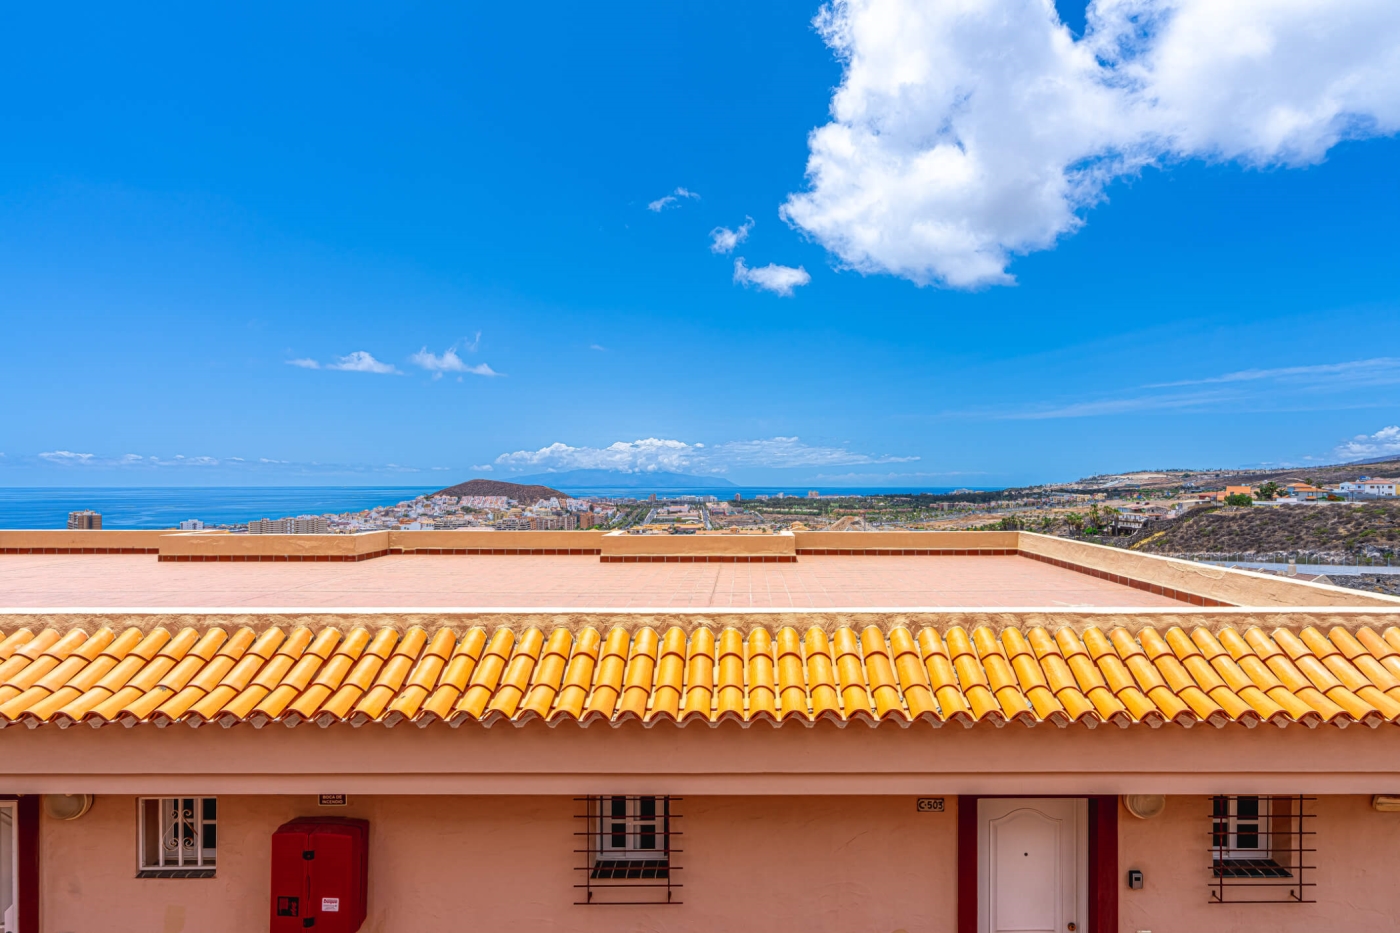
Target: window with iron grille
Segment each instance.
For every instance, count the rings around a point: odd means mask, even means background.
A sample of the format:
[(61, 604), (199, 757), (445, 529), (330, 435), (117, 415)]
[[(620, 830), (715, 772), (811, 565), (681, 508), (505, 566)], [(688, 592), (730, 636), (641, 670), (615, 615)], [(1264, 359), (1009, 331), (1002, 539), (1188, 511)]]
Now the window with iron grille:
[(578, 833), (587, 843), (580, 851), (584, 855), (583, 882), (575, 885), (583, 890), (582, 904), (679, 904), (675, 857), (679, 850), (675, 845), (677, 814), (673, 805), (680, 798), (652, 795), (605, 795), (581, 799), (585, 829)]
[(213, 797), (152, 797), (138, 799), (138, 878), (214, 878), (217, 843), (217, 800)]
[(1315, 816), (1307, 810), (1315, 798), (1299, 796), (1261, 795), (1218, 795), (1210, 798), (1212, 863), (1211, 903), (1312, 903), (1311, 889), (1316, 885), (1305, 877), (1313, 869), (1311, 840), (1314, 833), (1307, 822)]

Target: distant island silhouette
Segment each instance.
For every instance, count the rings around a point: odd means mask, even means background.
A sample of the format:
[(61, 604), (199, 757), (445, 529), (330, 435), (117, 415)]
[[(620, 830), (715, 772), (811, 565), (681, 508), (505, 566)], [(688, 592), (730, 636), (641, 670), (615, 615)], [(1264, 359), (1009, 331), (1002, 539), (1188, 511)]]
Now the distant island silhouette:
[(476, 478), (442, 489), (430, 495), (445, 495), (457, 497), (488, 496), (494, 497), (498, 496), (532, 504), (540, 499), (557, 498), (568, 498), (568, 494), (548, 486), (523, 484), (483, 478)]
[(645, 471), (627, 472), (599, 469), (576, 469), (571, 470), (515, 477), (519, 482), (556, 484), (564, 487), (662, 490), (685, 489), (710, 489), (736, 486), (733, 482), (725, 478), (712, 475), (696, 475), (664, 471)]

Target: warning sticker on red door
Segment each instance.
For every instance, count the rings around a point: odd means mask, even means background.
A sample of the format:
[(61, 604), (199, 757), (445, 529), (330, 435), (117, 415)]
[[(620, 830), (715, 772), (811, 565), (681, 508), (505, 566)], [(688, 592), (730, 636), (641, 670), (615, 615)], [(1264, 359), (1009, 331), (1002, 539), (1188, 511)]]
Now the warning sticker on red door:
[(321, 900), (321, 912), (339, 912), (340, 906), (340, 898), (324, 897)]

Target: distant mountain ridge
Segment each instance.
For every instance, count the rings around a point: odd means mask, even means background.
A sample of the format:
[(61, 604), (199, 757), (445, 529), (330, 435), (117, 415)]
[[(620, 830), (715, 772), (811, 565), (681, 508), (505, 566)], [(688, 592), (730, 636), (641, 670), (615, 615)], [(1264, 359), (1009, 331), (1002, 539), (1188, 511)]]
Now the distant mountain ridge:
[(457, 497), (484, 496), (501, 496), (518, 501), (532, 504), (540, 499), (556, 498), (568, 498), (567, 494), (549, 486), (523, 484), (483, 478), (476, 478), (441, 490), (431, 495), (447, 495)]
[(547, 482), (578, 488), (652, 489), (660, 490), (734, 487), (734, 483), (722, 477), (696, 475), (664, 471), (642, 472), (626, 472), (598, 469), (577, 469), (565, 471), (516, 477), (521, 481), (542, 483)]

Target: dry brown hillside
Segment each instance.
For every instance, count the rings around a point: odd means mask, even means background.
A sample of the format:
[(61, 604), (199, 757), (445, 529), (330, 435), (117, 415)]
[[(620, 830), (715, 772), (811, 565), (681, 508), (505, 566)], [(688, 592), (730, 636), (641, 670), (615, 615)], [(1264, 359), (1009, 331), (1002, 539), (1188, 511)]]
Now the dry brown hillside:
[(1131, 546), (1136, 550), (1186, 557), (1290, 553), (1327, 560), (1348, 560), (1360, 557), (1400, 556), (1400, 503), (1371, 502), (1363, 504), (1337, 503), (1267, 507), (1263, 506), (1196, 510), (1175, 521), (1164, 523), (1158, 530)]

